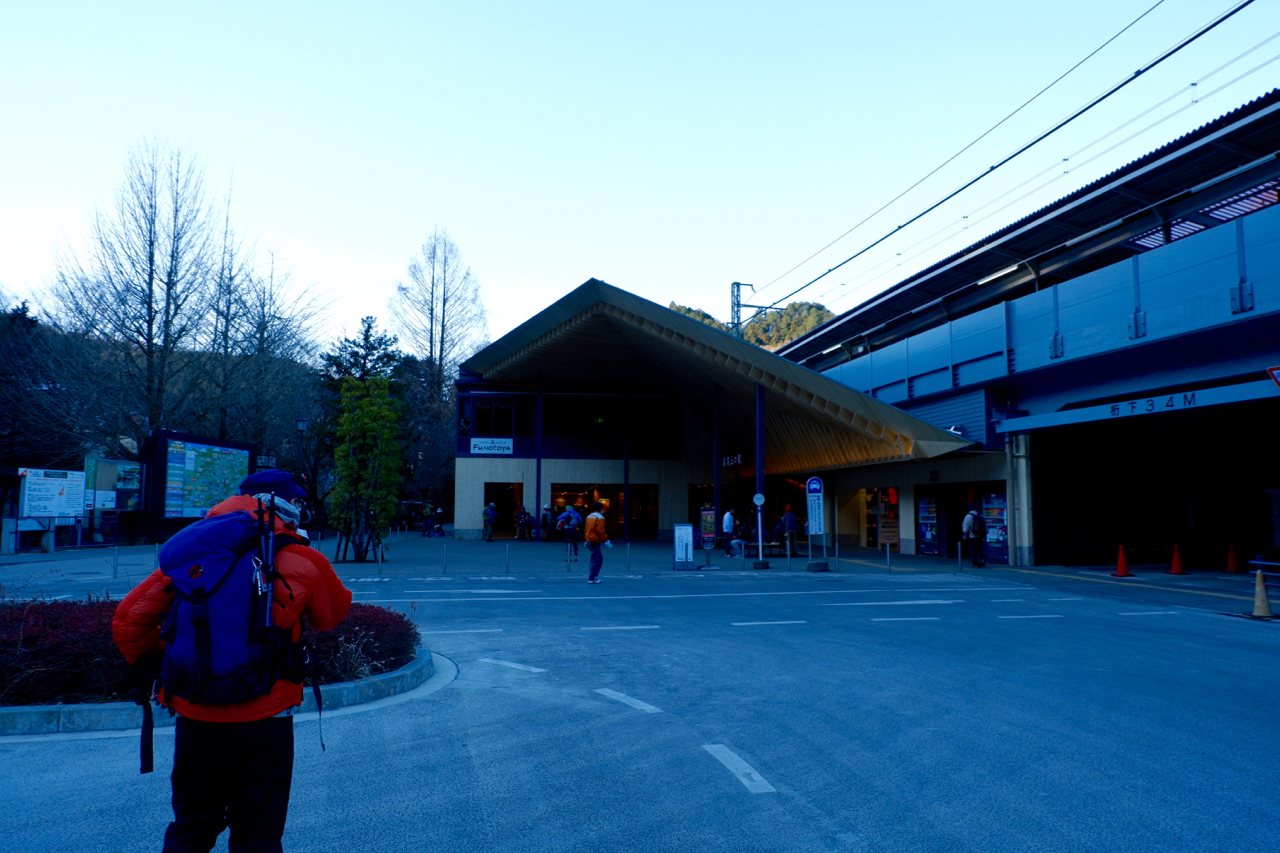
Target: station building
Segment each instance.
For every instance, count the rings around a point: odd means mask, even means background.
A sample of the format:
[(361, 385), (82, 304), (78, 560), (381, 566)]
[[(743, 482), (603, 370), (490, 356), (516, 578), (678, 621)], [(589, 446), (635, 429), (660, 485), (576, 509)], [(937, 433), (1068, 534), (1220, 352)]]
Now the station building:
[(1280, 91), (1274, 91), (996, 232), (873, 298), (780, 350), (779, 355), (973, 441), (978, 454), (849, 470), (839, 479), (839, 489), (869, 495), (896, 494), (904, 551), (954, 557), (961, 519), (969, 503), (980, 504), (988, 517), (988, 551), (1015, 564), (1114, 565), (1121, 544), (1130, 562), (1169, 563), (1176, 544), (1185, 563), (1222, 569), (1232, 548), (1240, 561), (1280, 548), (1280, 216)]
[(696, 522), (699, 508), (749, 510), (754, 493), (765, 494), (767, 526), (789, 506), (803, 516), (805, 479), (820, 475), (826, 489), (824, 528), (843, 550), (884, 547), (955, 562), (962, 516), (974, 504), (986, 515), (989, 558), (1014, 564), (1113, 564), (1121, 544), (1132, 562), (1167, 562), (1176, 543), (1187, 564), (1222, 567), (1232, 546), (1242, 560), (1280, 548), (1280, 211), (1280, 92), (1274, 91), (957, 252), (772, 354), (594, 278), (469, 359), (460, 370), (455, 535), (478, 538), (485, 504), (498, 505), (498, 531), (512, 528), (515, 509), (604, 502), (620, 538), (667, 538), (676, 523)]

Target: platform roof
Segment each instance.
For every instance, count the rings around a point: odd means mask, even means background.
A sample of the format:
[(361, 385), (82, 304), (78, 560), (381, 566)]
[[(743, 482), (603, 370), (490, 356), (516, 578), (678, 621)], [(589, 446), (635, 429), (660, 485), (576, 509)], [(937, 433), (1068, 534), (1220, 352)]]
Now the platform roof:
[(1280, 184), (1280, 89), (1275, 89), (1024, 217), (902, 281), (779, 349), (781, 357), (822, 370), (851, 359), (868, 348), (879, 348), (970, 313), (1126, 259), (1275, 202)]
[(486, 383), (571, 383), (622, 390), (656, 386), (679, 387), (698, 417), (711, 429), (713, 389), (719, 388), (723, 451), (730, 454), (754, 448), (755, 385), (766, 389), (766, 474), (786, 474), (933, 457), (972, 446), (971, 442), (733, 336), (593, 278), (464, 362), (462, 384), (469, 374)]

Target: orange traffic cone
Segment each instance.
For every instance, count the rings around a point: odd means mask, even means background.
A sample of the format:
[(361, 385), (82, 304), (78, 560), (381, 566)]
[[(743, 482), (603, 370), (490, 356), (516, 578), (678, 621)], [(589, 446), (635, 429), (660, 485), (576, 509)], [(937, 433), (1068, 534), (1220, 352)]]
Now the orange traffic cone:
[(1188, 574), (1183, 570), (1178, 546), (1175, 542), (1171, 567), (1167, 574), (1180, 575)]
[(1255, 594), (1255, 600), (1253, 618), (1274, 618), (1269, 603), (1264, 579), (1262, 570), (1256, 571)]
[(1112, 576), (1115, 577), (1134, 577), (1128, 570), (1122, 543), (1119, 547), (1119, 552), (1117, 570)]
[(1229, 544), (1229, 549), (1225, 573), (1230, 573), (1234, 574), (1238, 573), (1242, 573), (1238, 566), (1233, 544)]

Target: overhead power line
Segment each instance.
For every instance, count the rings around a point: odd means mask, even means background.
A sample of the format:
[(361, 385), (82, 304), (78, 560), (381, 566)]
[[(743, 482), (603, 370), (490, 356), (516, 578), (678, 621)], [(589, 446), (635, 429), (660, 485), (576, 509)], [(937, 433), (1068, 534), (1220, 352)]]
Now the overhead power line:
[(1159, 0), (1156, 3), (1115, 34), (1100, 45), (1021, 105), (893, 198), (833, 240), (762, 287), (757, 293), (766, 289), (805, 264), (861, 227), (937, 173), (1007, 122), (1047, 92), (1118, 38), (1166, 1)]
[(834, 266), (767, 306), (758, 310), (747, 322), (793, 297), (808, 287), (869, 251), (985, 178), (1014, 159), (1074, 121), (1177, 53), (1214, 29), (1254, 2), (1256, 0), (1243, 0), (1241, 2), (1154, 59), (1099, 96), (1032, 140), (894, 229)]

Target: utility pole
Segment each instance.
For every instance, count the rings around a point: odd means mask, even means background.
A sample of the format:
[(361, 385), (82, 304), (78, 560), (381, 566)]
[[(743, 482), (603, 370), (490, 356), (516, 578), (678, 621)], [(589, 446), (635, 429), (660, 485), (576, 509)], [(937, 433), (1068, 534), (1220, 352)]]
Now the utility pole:
[(741, 317), (741, 307), (762, 310), (768, 310), (773, 306), (764, 306), (744, 304), (741, 300), (741, 287), (749, 287), (754, 293), (754, 285), (734, 281), (731, 285), (730, 333), (741, 340), (743, 336), (743, 327)]

